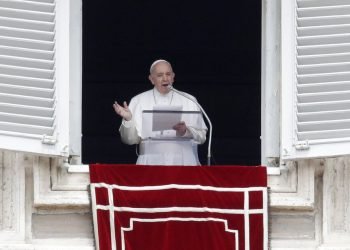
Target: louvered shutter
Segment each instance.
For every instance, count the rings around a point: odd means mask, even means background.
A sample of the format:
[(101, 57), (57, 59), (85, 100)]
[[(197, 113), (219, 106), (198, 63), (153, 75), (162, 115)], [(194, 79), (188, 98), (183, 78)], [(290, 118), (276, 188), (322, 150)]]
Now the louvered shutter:
[[(57, 69), (63, 65), (69, 65), (67, 53), (63, 48), (67, 47), (68, 39), (61, 38), (65, 33), (69, 35), (69, 26), (59, 25), (62, 21), (57, 18), (65, 18), (62, 7), (59, 11), (57, 5), (60, 0), (0, 0), (0, 148), (12, 150), (30, 152), (48, 155), (69, 155), (69, 130), (68, 126), (69, 120), (69, 85), (69, 77), (58, 75), (62, 74), (69, 74), (69, 68), (63, 73), (64, 69)], [(68, 12), (69, 8), (64, 11)]]
[(282, 1), (282, 115), (282, 157), (286, 159), (293, 158), (323, 157), (350, 154), (350, 0), (293, 0), (291, 1)]

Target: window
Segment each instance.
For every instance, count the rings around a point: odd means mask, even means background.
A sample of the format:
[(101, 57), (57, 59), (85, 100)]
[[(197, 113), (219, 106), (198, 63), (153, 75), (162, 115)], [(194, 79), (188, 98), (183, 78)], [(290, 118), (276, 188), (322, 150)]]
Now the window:
[[(172, 64), (176, 75), (175, 82), (178, 89), (194, 95), (205, 110), (213, 123), (212, 164), (227, 164), (260, 165), (260, 107), (261, 1), (235, 1), (235, 9), (240, 10), (233, 14), (230, 1), (222, 1), (213, 5), (213, 1), (201, 1), (201, 11), (198, 11), (198, 3), (191, 1), (184, 2), (174, 1), (165, 2), (161, 5), (155, 5), (148, 1), (139, 2), (131, 1), (114, 1), (104, 5), (97, 1), (84, 1), (83, 8), (84, 37), (83, 92), (83, 163), (101, 162), (108, 163), (136, 163), (135, 147), (126, 145), (121, 142), (118, 130), (121, 120), (112, 109), (112, 102), (130, 101), (132, 97), (153, 87), (147, 78), (149, 66), (155, 60), (161, 58), (169, 60)], [(201, 163), (205, 165), (208, 145), (200, 145), (198, 149)]]
[(333, 1), (295, 0), (293, 1), (282, 1), (281, 68), (281, 106), (282, 110), (281, 115), (281, 157), (285, 159), (292, 159), (344, 155), (350, 153), (350, 6), (349, 1), (343, 0)]
[(65, 0), (31, 0), (27, 1), (5, 0), (0, 2), (0, 49), (1, 53), (0, 60), (0, 148), (4, 149), (36, 153), (47, 155), (56, 155), (63, 156), (80, 155), (81, 113), (81, 2)]

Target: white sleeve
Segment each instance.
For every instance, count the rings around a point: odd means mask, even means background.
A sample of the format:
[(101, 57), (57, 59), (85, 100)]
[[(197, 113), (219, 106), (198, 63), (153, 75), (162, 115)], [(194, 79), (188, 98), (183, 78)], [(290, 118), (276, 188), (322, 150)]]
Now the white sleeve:
[(140, 110), (138, 110), (139, 106), (138, 104), (140, 100), (136, 97), (134, 97), (130, 100), (129, 104), (129, 108), (132, 114), (132, 118), (129, 122), (123, 119), (120, 127), (119, 130), (122, 142), (129, 145), (138, 144), (139, 144), (141, 140), (139, 130), (140, 119), (139, 116)]
[[(207, 128), (205, 124), (202, 116), (200, 116), (198, 122), (197, 120), (197, 125), (193, 126), (189, 125), (184, 136), (193, 138), (194, 141), (199, 144), (203, 144), (206, 140), (206, 138)], [(199, 107), (197, 105), (197, 99), (193, 96), (187, 94), (192, 100), (190, 100), (189, 103), (187, 98), (186, 102), (188, 104), (184, 104), (186, 105), (185, 109), (190, 110), (200, 111)]]
[(191, 134), (195, 142), (199, 144), (203, 144), (206, 140), (206, 136), (207, 130), (206, 128), (200, 129), (188, 126), (187, 129), (185, 136), (189, 133)]
[(122, 123), (119, 129), (119, 130), (121, 137), (122, 142), (130, 145), (139, 143), (141, 138), (138, 135), (136, 127), (134, 122), (133, 119), (129, 121), (127, 121), (123, 119)]

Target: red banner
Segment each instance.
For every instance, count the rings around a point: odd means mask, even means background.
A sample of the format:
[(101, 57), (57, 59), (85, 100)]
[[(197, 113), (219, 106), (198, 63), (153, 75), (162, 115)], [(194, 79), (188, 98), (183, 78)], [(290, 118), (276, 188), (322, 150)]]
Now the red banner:
[(237, 166), (153, 166), (97, 164), (90, 166), (91, 190), (96, 246), (100, 250), (224, 250), (267, 250), (268, 241), (267, 224), (267, 179), (265, 167)]

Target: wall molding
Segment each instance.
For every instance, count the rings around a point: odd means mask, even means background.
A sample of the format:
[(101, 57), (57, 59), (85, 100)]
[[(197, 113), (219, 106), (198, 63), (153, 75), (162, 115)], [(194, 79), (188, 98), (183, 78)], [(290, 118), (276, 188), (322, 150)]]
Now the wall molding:
[(84, 173), (68, 173), (67, 169), (64, 165), (63, 160), (59, 158), (48, 158), (37, 156), (34, 159), (33, 167), (34, 183), (34, 207), (49, 207), (53, 206), (58, 207), (67, 207), (90, 208), (90, 198), (88, 190), (89, 180), (88, 174)]

